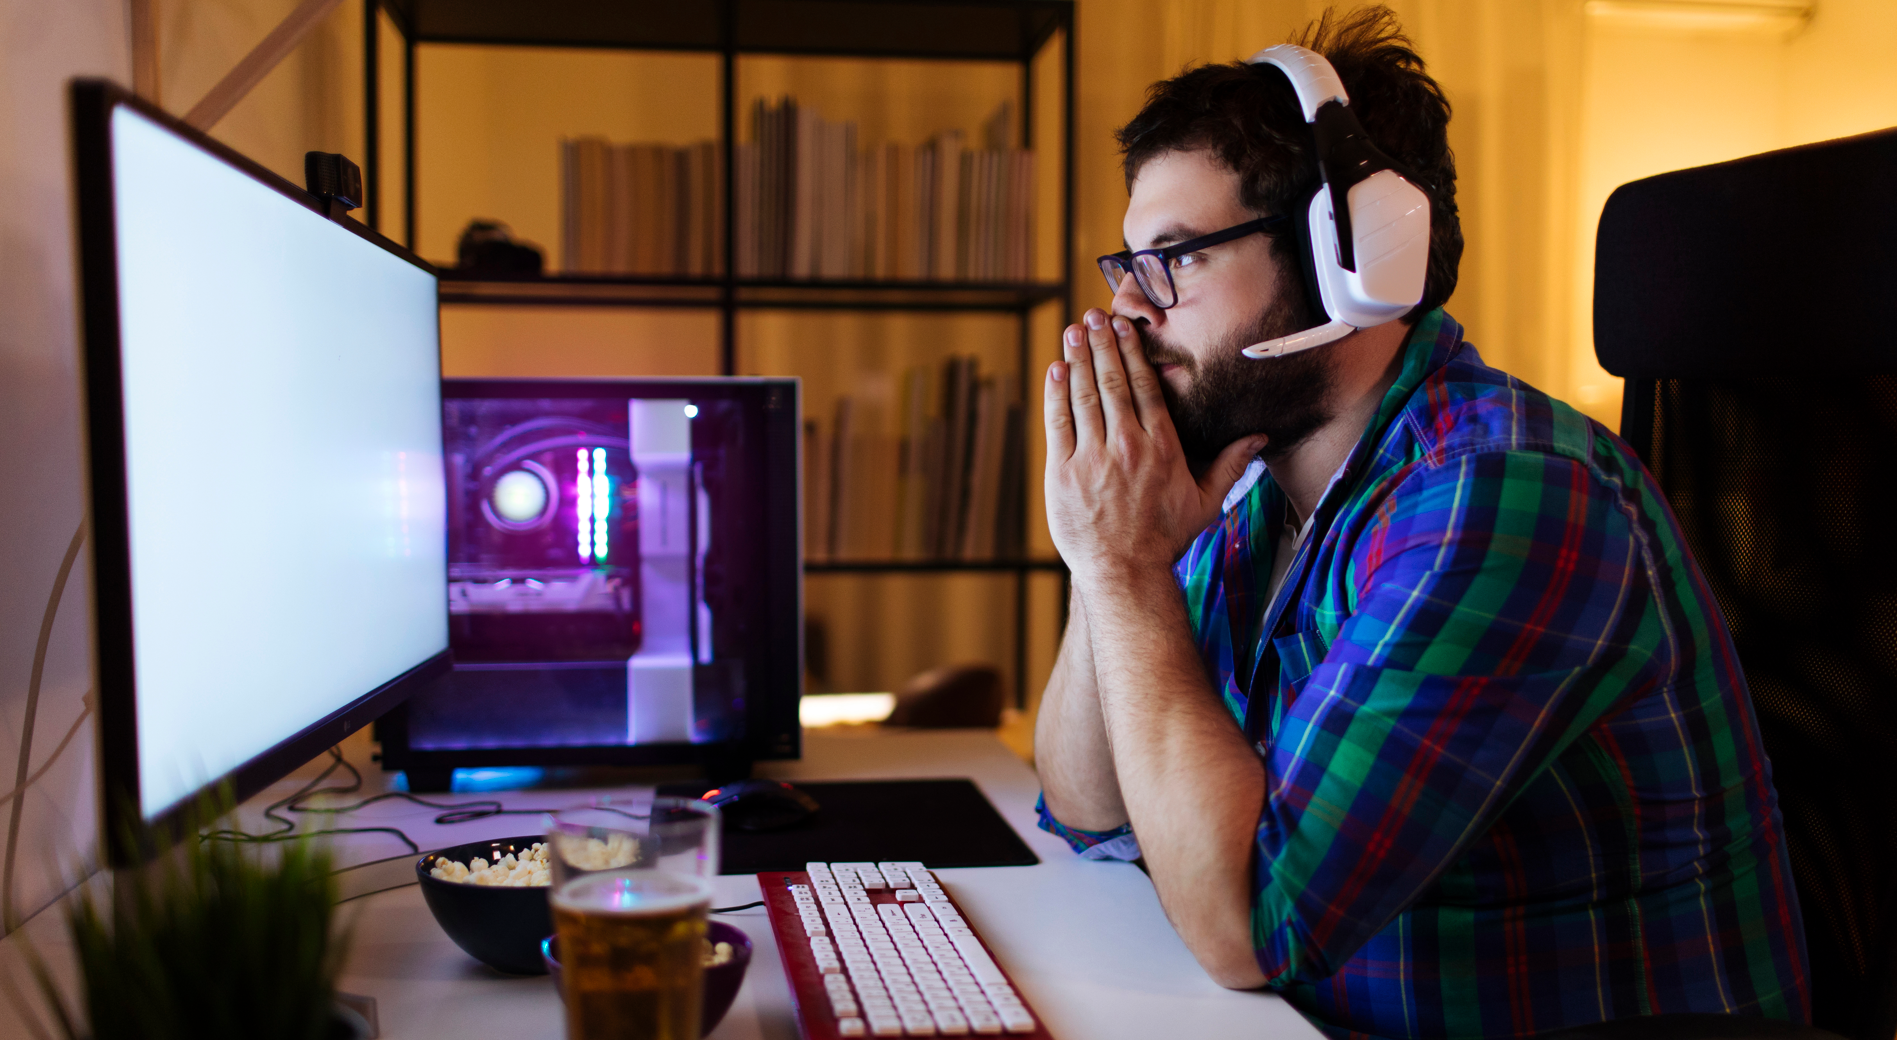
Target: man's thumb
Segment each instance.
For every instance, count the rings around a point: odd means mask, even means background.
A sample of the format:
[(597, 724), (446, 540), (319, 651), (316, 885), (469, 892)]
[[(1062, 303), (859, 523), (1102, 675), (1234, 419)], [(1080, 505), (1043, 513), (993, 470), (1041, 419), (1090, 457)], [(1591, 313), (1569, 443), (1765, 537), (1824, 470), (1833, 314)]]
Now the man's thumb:
[(1243, 475), (1252, 460), (1269, 442), (1269, 438), (1262, 434), (1233, 442), (1224, 449), (1208, 469), (1200, 483), (1202, 488), (1208, 495), (1222, 499)]

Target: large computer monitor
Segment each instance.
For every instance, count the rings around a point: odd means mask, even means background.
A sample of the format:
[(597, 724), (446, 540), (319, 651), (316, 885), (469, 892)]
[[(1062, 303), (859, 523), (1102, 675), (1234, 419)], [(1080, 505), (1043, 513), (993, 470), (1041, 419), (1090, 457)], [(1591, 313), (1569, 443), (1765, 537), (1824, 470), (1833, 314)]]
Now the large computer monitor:
[(436, 277), (427, 264), (307, 192), (106, 82), (80, 81), (72, 89), (82, 287), (101, 767), (105, 833), (114, 863), (130, 863), (207, 788), (227, 781), (245, 798), (373, 719), (448, 667), (449, 652)]
[(799, 385), (793, 378), (709, 378), (556, 380), (446, 379), (442, 424), (448, 478), (449, 617), (454, 673), (390, 714), (379, 726), (385, 768), (406, 770), (411, 790), (441, 789), (457, 766), (697, 764), (722, 779), (759, 759), (796, 757), (801, 747), (798, 708), (802, 677)]

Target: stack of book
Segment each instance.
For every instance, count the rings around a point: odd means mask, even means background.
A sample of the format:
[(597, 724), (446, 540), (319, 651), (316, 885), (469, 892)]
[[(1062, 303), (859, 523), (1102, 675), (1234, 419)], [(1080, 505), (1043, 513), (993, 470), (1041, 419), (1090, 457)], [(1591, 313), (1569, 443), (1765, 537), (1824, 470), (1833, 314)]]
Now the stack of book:
[(723, 227), (722, 158), (715, 142), (706, 141), (680, 148), (662, 144), (615, 144), (598, 137), (581, 137), (561, 141), (562, 211), (562, 269), (568, 273), (638, 275), (666, 277), (716, 277), (722, 270)]
[(887, 435), (873, 410), (853, 396), (839, 397), (831, 420), (805, 420), (805, 555), (813, 561), (894, 558), (908, 560), (979, 561), (1021, 558), (1024, 548), (1024, 412), (1012, 378), (983, 374), (975, 357), (953, 356), (945, 361), (932, 387), (928, 368), (911, 368), (903, 381), (898, 434)]
[(960, 130), (944, 131), (918, 147), (891, 143), (860, 150), (855, 123), (826, 121), (813, 109), (785, 96), (773, 104), (761, 99), (753, 104), (749, 139), (735, 147), (737, 270), (739, 277), (773, 279), (990, 281), (1025, 282), (1033, 276), (1034, 152), (1006, 146), (1012, 123), (1011, 105), (1004, 103), (983, 126), (983, 149), (967, 148)]

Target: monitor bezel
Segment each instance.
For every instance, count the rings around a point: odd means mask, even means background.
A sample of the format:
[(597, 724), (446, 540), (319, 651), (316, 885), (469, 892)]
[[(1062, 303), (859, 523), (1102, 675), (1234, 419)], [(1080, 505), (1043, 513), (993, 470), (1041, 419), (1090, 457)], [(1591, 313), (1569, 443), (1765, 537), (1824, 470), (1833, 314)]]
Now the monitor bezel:
[[(406, 705), (388, 713), (378, 724), (382, 766), (388, 770), (430, 770), (507, 766), (633, 766), (702, 765), (719, 774), (743, 773), (752, 761), (800, 758), (802, 726), (798, 711), (803, 679), (803, 543), (801, 497), (801, 381), (795, 377), (703, 376), (696, 377), (578, 378), (444, 378), (442, 402), (458, 399), (507, 398), (596, 398), (604, 396), (659, 398), (681, 396), (736, 398), (756, 395), (767, 425), (758, 438), (767, 502), (795, 517), (795, 524), (771, 526), (765, 531), (767, 571), (761, 576), (767, 615), (780, 621), (769, 626), (764, 641), (768, 662), (792, 676), (796, 696), (747, 696), (744, 734), (735, 740), (702, 743), (606, 744), (551, 746), (497, 746), (461, 749), (414, 749), (408, 742)], [(769, 395), (778, 388), (792, 397), (784, 429), (770, 429)]]
[[(127, 494), (111, 116), (121, 105), (135, 111), (300, 206), (439, 279), (437, 269), (407, 249), (330, 207), (324, 200), (109, 81), (77, 78), (70, 86), (79, 275), (85, 452), (89, 463), (89, 504), (102, 836), (109, 866), (132, 867), (152, 859), (195, 815), (197, 798), (228, 785), (238, 803), (251, 797), (374, 720), (450, 669), (451, 657), (447, 647), (291, 735), (148, 820), (140, 807), (129, 525)], [(440, 348), (437, 306), (437, 369)]]

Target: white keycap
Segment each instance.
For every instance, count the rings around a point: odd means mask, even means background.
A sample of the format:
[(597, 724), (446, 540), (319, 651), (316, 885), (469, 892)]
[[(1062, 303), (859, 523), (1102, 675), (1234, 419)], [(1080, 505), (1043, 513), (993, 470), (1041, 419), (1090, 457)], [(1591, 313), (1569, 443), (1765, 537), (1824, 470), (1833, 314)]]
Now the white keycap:
[[(873, 1018), (869, 1020), (870, 1030), (875, 1037), (901, 1036), (904, 1030), (899, 1018), (893, 1018), (879, 1019)], [(998, 1019), (997, 1026), (994, 1032), (1000, 1032)]]
[(977, 939), (971, 935), (950, 935), (951, 941), (971, 972), (977, 979), (985, 984), (992, 980), (998, 982), (1005, 981), (1005, 977), (998, 968)]
[(991, 1013), (984, 1016), (969, 1015), (970, 1028), (974, 1033), (988, 1035), (1004, 1033), (1004, 1026), (1000, 1018)]
[(938, 1031), (945, 1035), (955, 1036), (968, 1034), (969, 1028), (969, 1023), (963, 1015), (955, 1011), (945, 1011), (936, 1013), (933, 1017)]
[(1026, 1033), (1033, 1032), (1035, 1028), (1033, 1016), (1024, 1010), (1012, 1011), (1004, 1009), (998, 1012), (1007, 1031), (1013, 1033)]
[(838, 1025), (838, 1032), (841, 1037), (863, 1037), (866, 1033), (865, 1024), (862, 1019), (854, 1017), (839, 1018)]
[(896, 897), (899, 902), (911, 904), (918, 903), (923, 899), (922, 895), (911, 888), (901, 888), (896, 891)]

